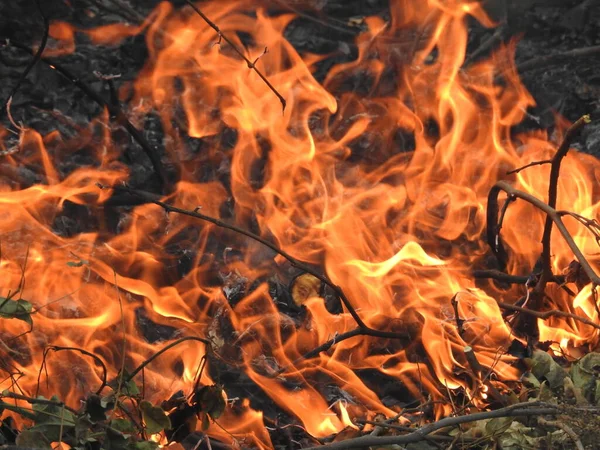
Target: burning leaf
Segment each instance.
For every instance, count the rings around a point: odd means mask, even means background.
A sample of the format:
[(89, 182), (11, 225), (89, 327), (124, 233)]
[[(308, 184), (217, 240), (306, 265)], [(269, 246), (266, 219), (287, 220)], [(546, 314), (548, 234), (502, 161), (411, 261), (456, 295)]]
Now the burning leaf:
[(16, 445), (23, 448), (47, 449), (51, 449), (52, 447), (50, 442), (41, 430), (28, 429), (23, 431), (16, 437)]
[(32, 304), (29, 302), (21, 299), (14, 301), (6, 298), (0, 297), (0, 317), (9, 319), (13, 319), (13, 318), (21, 320), (32, 326), (31, 310), (32, 312)]
[(146, 431), (150, 434), (154, 434), (166, 429), (171, 429), (171, 421), (162, 408), (153, 405), (147, 401), (142, 401), (140, 404), (140, 408), (146, 428)]
[(321, 287), (321, 280), (310, 274), (303, 274), (296, 278), (292, 288), (292, 297), (295, 303), (299, 306), (305, 303), (311, 297), (319, 296), (319, 291)]
[(563, 381), (567, 374), (565, 370), (559, 365), (554, 360), (548, 353), (540, 350), (535, 350), (531, 358), (525, 359), (525, 362), (529, 365), (534, 376), (539, 380), (546, 379), (550, 388), (555, 389), (563, 385)]
[(572, 366), (571, 371), (571, 376), (574, 386), (579, 389), (585, 398), (592, 403), (600, 404), (600, 381), (597, 376), (600, 375), (600, 353), (589, 353)]

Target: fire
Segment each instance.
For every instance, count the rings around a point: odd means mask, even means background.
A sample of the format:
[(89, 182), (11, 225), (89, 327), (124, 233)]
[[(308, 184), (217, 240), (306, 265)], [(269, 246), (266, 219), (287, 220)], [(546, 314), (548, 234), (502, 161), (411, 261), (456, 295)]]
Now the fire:
[[(521, 83), (513, 63), (515, 41), (495, 52), (489, 59), (464, 68), (468, 17), (494, 27), (479, 2), (395, 0), (390, 3), (391, 22), (370, 16), (357, 40), (358, 58), (332, 67), (324, 78), (317, 75), (323, 56), (299, 53), (283, 35), (294, 14), (272, 15), (248, 2), (203, 2), (202, 11), (252, 59), (287, 102), (285, 111), (267, 85), (189, 7), (177, 10), (165, 1), (140, 25), (78, 30), (65, 22), (51, 25), (54, 46), (46, 55), (55, 57), (75, 50), (75, 33), (85, 33), (98, 45), (115, 45), (125, 37), (145, 32), (149, 58), (136, 80), (122, 83), (121, 90), (134, 93), (126, 114), (140, 127), (150, 113), (160, 114), (166, 158), (176, 164), (180, 179), (163, 201), (253, 230), (301, 262), (321, 267), (334, 284), (341, 287), (363, 321), (373, 329), (405, 333), (406, 340), (359, 336), (336, 343), (328, 350), (304, 361), (302, 354), (357, 327), (351, 316), (315, 284), (301, 303), (306, 317), (300, 322), (272, 289), (274, 279), (287, 284), (292, 273), (289, 263), (261, 245), (236, 234), (150, 204), (121, 209), (111, 202), (112, 191), (96, 185), (113, 186), (129, 179), (131, 169), (121, 162), (121, 143), (112, 140), (108, 112), (104, 110), (74, 142), (55, 133), (44, 136), (26, 128), (17, 153), (3, 156), (0, 186), (0, 216), (2, 295), (24, 283), (18, 296), (34, 304), (32, 332), (24, 321), (3, 319), (0, 325), (5, 377), (0, 388), (59, 397), (73, 407), (102, 384), (102, 371), (90, 358), (72, 351), (42, 358), (47, 345), (82, 348), (98, 356), (114, 377), (121, 367), (134, 368), (179, 336), (208, 338), (223, 366), (232, 366), (309, 434), (320, 438), (354, 426), (351, 417), (398, 413), (381, 399), (384, 388), (369, 380), (368, 372), (400, 385), (407, 398), (445, 400), (450, 392), (464, 392), (477, 407), (489, 400), (489, 388), (473, 382), (464, 349), (471, 346), (482, 366), (493, 370), (495, 387), (502, 390), (521, 374), (506, 350), (515, 337), (496, 302), (511, 302), (527, 293), (522, 286), (505, 290), (472, 277), (473, 267), (481, 267), (488, 248), (482, 237), (488, 190), (501, 178), (542, 199), (547, 195), (548, 166), (536, 166), (507, 178), (506, 171), (553, 155), (556, 142), (540, 131), (511, 136), (511, 129), (535, 102)], [(157, 404), (179, 390), (191, 392), (208, 345), (187, 341), (145, 367), (145, 397)], [(508, 208), (501, 236), (510, 252), (509, 273), (529, 274), (539, 255), (544, 215), (519, 201)], [(566, 157), (559, 186), (559, 208), (597, 219), (597, 159), (574, 152)], [(234, 438), (264, 449), (273, 446), (265, 424), (275, 419), (246, 398), (229, 408), (207, 434), (228, 442)], [(539, 323), (542, 338), (565, 350), (598, 344), (598, 332), (589, 326), (557, 317)], [(598, 321), (589, 284), (572, 298), (555, 286), (547, 289), (561, 309)], [(556, 232), (552, 236), (554, 273), (564, 270), (574, 257)], [(597, 248), (593, 237), (574, 222), (567, 224), (581, 250), (594, 261)], [(333, 386), (353, 401), (333, 408), (326, 386)], [(222, 368), (210, 367), (199, 376), (201, 385), (217, 384)], [(459, 334), (451, 301), (455, 295), (464, 330)], [(83, 144), (87, 152), (84, 165), (71, 165)], [(33, 182), (16, 175), (22, 166), (36, 175)], [(436, 415), (450, 414), (451, 403), (439, 402)], [(38, 372), (44, 363), (46, 370), (38, 387)], [(184, 134), (202, 144), (196, 150)], [(234, 386), (229, 397), (244, 393)]]

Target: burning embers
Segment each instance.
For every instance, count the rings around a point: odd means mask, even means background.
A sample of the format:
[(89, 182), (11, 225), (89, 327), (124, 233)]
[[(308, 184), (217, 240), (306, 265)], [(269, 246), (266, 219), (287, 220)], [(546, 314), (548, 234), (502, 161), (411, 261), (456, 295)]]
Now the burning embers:
[[(367, 16), (356, 39), (357, 58), (333, 65), (320, 82), (316, 78), (326, 56), (298, 52), (283, 35), (295, 16), (252, 6), (253, 2), (211, 2), (177, 10), (164, 1), (140, 24), (106, 26), (87, 31), (59, 21), (49, 25), (50, 40), (41, 55), (44, 76), (63, 84), (65, 78), (104, 109), (85, 128), (54, 112), (75, 137), (57, 131), (41, 134), (12, 116), (2, 129), (0, 215), (2, 292), (0, 320), (4, 398), (16, 398), (18, 407), (6, 410), (25, 425), (27, 398), (58, 396), (46, 406), (54, 412), (50, 441), (78, 444), (75, 424), (85, 413), (93, 432), (152, 438), (155, 442), (182, 441), (196, 429), (223, 443), (264, 448), (301, 439), (305, 443), (334, 435), (354, 437), (374, 427), (367, 422), (392, 417), (404, 424), (506, 406), (512, 416), (526, 409), (511, 404), (528, 398), (518, 378), (528, 369), (522, 359), (541, 349), (570, 361), (595, 348), (598, 339), (597, 264), (597, 159), (566, 151), (585, 120), (560, 128), (552, 142), (542, 131), (511, 135), (511, 127), (521, 122), (533, 101), (520, 82), (513, 62), (514, 42), (498, 49), (487, 60), (464, 67), (468, 17), (494, 27), (479, 3), (394, 0), (390, 5), (390, 20)], [(77, 50), (76, 35), (85, 35), (97, 46), (118, 46), (122, 39), (145, 32), (148, 60), (134, 79), (94, 76), (60, 59)], [(118, 429), (116, 420), (126, 421), (133, 429)], [(545, 163), (514, 171), (537, 160)]]

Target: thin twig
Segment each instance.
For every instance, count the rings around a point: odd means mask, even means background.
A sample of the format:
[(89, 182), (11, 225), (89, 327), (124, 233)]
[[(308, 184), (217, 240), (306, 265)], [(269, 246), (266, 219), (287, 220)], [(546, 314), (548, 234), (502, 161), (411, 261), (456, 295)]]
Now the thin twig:
[[(530, 276), (511, 275), (501, 271), (493, 269), (488, 270), (474, 270), (471, 274), (474, 278), (479, 279), (490, 279), (511, 284), (520, 284), (525, 285), (531, 280)], [(561, 275), (555, 275), (551, 281), (556, 283), (561, 284), (565, 283), (565, 277)]]
[(279, 99), (282, 105), (282, 110), (285, 111), (286, 105), (286, 100), (275, 88), (256, 66), (257, 60), (253, 61), (249, 60), (244, 54), (228, 37), (223, 34), (217, 25), (213, 22), (198, 8), (194, 4), (191, 0), (185, 0), (188, 5), (212, 28), (217, 32), (218, 37), (228, 43), (239, 56), (244, 59), (249, 69), (254, 70), (257, 74), (269, 88)]
[(580, 322), (600, 330), (600, 325), (595, 323), (595, 322), (584, 317), (579, 316), (575, 314), (559, 310), (537, 311), (508, 303), (502, 302), (496, 302), (501, 309), (521, 312), (540, 319), (545, 320), (551, 317), (558, 317), (569, 318)]
[[(591, 120), (589, 115), (584, 115), (569, 127), (566, 132), (561, 144), (557, 150), (551, 162), (550, 181), (549, 179), (548, 207), (555, 209), (556, 205), (558, 193), (558, 181), (562, 161), (568, 152), (572, 141), (581, 128), (586, 124), (590, 123)], [(551, 236), (553, 223), (553, 219), (547, 214), (544, 229), (542, 243), (542, 274), (535, 289), (542, 292), (548, 280), (552, 277), (551, 258)]]
[(565, 59), (577, 57), (587, 57), (596, 55), (600, 55), (600, 45), (593, 46), (574, 49), (558, 53), (553, 53), (548, 55), (542, 56), (517, 64), (517, 72), (522, 73), (531, 70), (538, 70)]
[(107, 384), (107, 374), (108, 372), (106, 366), (100, 357), (84, 349), (76, 347), (68, 347), (56, 346), (52, 345), (47, 347), (44, 351), (42, 364), (40, 367), (40, 371), (38, 375), (38, 381), (37, 385), (36, 396), (38, 395), (38, 391), (39, 389), (41, 372), (46, 365), (46, 360), (47, 354), (51, 351), (59, 352), (60, 351), (75, 351), (83, 354), (92, 358), (98, 365), (102, 367), (103, 371), (101, 379), (102, 383), (100, 387), (96, 390), (96, 395), (99, 395)]
[(200, 342), (205, 344), (210, 351), (211, 347), (211, 342), (207, 339), (202, 338), (193, 336), (186, 336), (175, 341), (169, 344), (146, 360), (133, 370), (129, 375), (123, 382), (126, 383), (133, 379), (133, 378), (149, 364), (162, 354), (174, 347), (186, 341), (190, 341), (191, 340)]
[[(120, 314), (122, 329), (122, 334), (123, 346), (122, 350), (120, 370), (118, 376), (118, 381), (115, 398), (115, 405), (119, 405), (121, 391), (123, 384), (124, 373), (127, 348), (127, 337), (125, 323), (123, 306), (117, 281), (117, 275), (116, 270), (113, 269), (114, 283), (116, 293), (119, 305), (120, 310)], [(113, 408), (110, 415), (110, 420), (111, 422), (117, 408)]]
[(31, 404), (37, 404), (50, 405), (54, 406), (63, 407), (74, 414), (78, 414), (76, 410), (68, 406), (62, 402), (38, 398), (33, 398), (23, 395), (8, 391), (3, 391), (1, 397), (10, 398), (18, 400), (23, 400), (28, 402)]
[(578, 435), (574, 431), (574, 430), (564, 423), (556, 420), (550, 420), (543, 417), (539, 417), (538, 422), (543, 425), (548, 426), (554, 427), (562, 430), (572, 439), (577, 449), (578, 450), (585, 450), (583, 445)]
[(48, 20), (41, 7), (39, 0), (34, 0), (38, 10), (44, 22), (44, 33), (40, 45), (20, 77), (16, 84), (10, 92), (7, 98), (0, 109), (0, 119), (6, 110), (7, 112), (7, 106), (33, 68), (40, 60), (46, 46), (49, 34), (49, 29), (50, 25)]
[(527, 168), (540, 165), (548, 164), (553, 163), (551, 159), (547, 160), (534, 161), (518, 168), (511, 170), (506, 172), (507, 175), (514, 174), (516, 174)]

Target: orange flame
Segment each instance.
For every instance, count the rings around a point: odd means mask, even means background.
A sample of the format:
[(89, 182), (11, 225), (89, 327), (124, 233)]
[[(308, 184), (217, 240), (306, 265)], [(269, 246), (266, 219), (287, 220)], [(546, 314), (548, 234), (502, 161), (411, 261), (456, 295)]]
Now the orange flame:
[[(356, 327), (347, 311), (336, 314), (327, 295), (304, 298), (305, 320), (285, 312), (267, 279), (289, 276), (287, 263), (258, 244), (186, 216), (167, 214), (156, 204), (121, 210), (118, 223), (108, 223), (116, 208), (106, 203), (112, 191), (98, 189), (96, 183), (109, 186), (128, 179), (130, 170), (119, 161), (121, 143), (112, 141), (106, 110), (79, 137), (95, 145), (89, 156), (96, 162), (74, 168), (61, 165), (81, 149), (68, 139), (27, 130), (16, 154), (1, 157), (0, 216), (2, 295), (27, 280), (19, 295), (35, 305), (32, 333), (23, 320), (0, 320), (5, 377), (0, 389), (19, 389), (35, 395), (44, 349), (49, 345), (83, 348), (99, 356), (114, 377), (125, 354), (125, 367), (134, 368), (180, 334), (207, 337), (222, 360), (240, 371), (312, 436), (323, 437), (353, 425), (346, 405), (333, 408), (325, 386), (334, 386), (352, 399), (352, 416), (398, 413), (381, 399), (382, 387), (368, 381), (367, 371), (395, 380), (413, 399), (445, 399), (449, 391), (464, 392), (479, 406), (488, 395), (470, 381), (463, 349), (470, 345), (482, 365), (493, 369), (500, 389), (520, 375), (513, 358), (504, 354), (514, 337), (496, 301), (512, 301), (525, 293), (524, 288), (501, 289), (492, 283), (475, 282), (471, 273), (488, 251), (482, 238), (488, 189), (510, 169), (551, 156), (556, 147), (543, 132), (510, 135), (534, 101), (520, 81), (513, 62), (515, 41), (482, 62), (463, 68), (469, 15), (489, 27), (494, 25), (478, 2), (397, 0), (390, 2), (391, 22), (370, 16), (357, 40), (358, 59), (335, 65), (321, 82), (315, 74), (323, 56), (299, 53), (283, 36), (294, 15), (272, 16), (243, 2), (204, 2), (201, 9), (242, 49), (241, 33), (248, 35), (247, 53), (287, 102), (285, 113), (269, 88), (231, 49), (218, 43), (216, 33), (188, 8), (177, 11), (165, 1), (139, 26), (113, 25), (81, 31), (66, 23), (53, 23), (50, 33), (56, 44), (48, 57), (73, 52), (76, 32), (85, 32), (97, 45), (116, 45), (120, 39), (145, 32), (150, 57), (135, 82), (129, 117), (140, 125), (150, 111), (160, 113), (167, 157), (180, 165), (181, 179), (166, 202), (253, 229), (300, 261), (321, 266), (333, 283), (341, 287), (364, 322), (372, 328), (407, 333), (407, 342), (360, 336), (335, 343), (331, 349), (305, 361), (302, 354)], [(188, 341), (150, 364), (145, 371), (145, 396), (158, 404), (180, 388), (189, 393), (206, 347)], [(71, 352), (47, 358), (39, 393), (56, 394), (73, 406), (102, 383), (100, 369), (84, 356)], [(519, 201), (507, 210), (502, 236), (510, 252), (509, 273), (529, 273), (539, 256), (544, 215)], [(559, 207), (598, 219), (597, 185), (600, 166), (595, 158), (573, 152), (566, 157), (559, 186)], [(241, 400), (208, 429), (208, 435), (228, 441), (234, 438), (261, 448), (273, 447), (264, 423), (271, 418), (250, 400)], [(558, 317), (539, 322), (542, 340), (558, 342), (563, 350), (598, 344), (597, 329)], [(589, 285), (572, 298), (554, 286), (547, 290), (560, 309), (599, 320)], [(543, 199), (547, 193), (548, 167), (537, 165), (510, 178), (516, 186)], [(597, 265), (595, 239), (574, 222), (568, 225), (582, 251)], [(562, 271), (574, 257), (556, 232), (552, 242), (554, 271)], [(455, 293), (465, 333), (458, 333), (451, 300)], [(37, 174), (35, 184), (18, 177), (20, 167)], [(217, 373), (204, 371), (200, 382), (213, 385)], [(203, 141), (198, 151), (181, 134)], [(450, 413), (450, 403), (438, 405), (437, 415)]]

